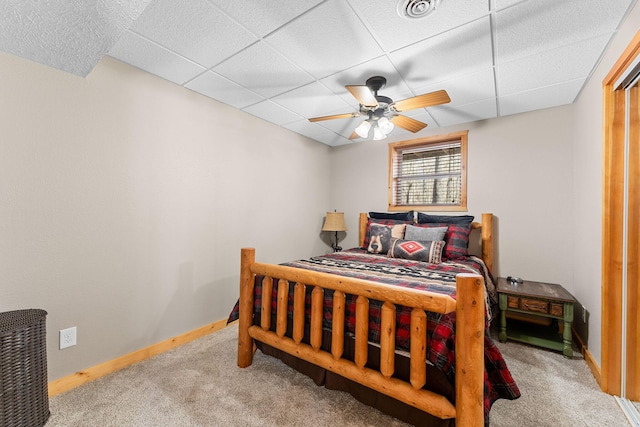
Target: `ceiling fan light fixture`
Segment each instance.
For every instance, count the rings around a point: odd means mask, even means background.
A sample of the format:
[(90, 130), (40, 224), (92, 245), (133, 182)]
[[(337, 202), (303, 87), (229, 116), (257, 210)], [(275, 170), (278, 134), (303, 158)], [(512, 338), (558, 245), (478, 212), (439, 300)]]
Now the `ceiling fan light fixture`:
[(441, 4), (442, 0), (399, 0), (397, 6), (397, 12), (400, 17), (407, 19), (417, 19), (424, 18), (435, 10)]
[(370, 128), (371, 128), (371, 124), (368, 120), (364, 120), (362, 123), (355, 128), (355, 132), (362, 138), (366, 138), (368, 136)]
[(381, 127), (376, 126), (374, 129), (373, 136), (372, 140), (381, 140), (386, 138), (388, 136), (379, 128)]
[(383, 117), (378, 120), (378, 126), (382, 132), (386, 135), (387, 135), (394, 129), (394, 125), (388, 118), (384, 117)]

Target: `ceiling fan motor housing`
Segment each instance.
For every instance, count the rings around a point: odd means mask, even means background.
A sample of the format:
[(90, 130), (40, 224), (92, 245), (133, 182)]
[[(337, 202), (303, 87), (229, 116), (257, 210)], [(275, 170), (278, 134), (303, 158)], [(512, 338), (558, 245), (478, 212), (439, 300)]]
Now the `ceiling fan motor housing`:
[(368, 78), (365, 84), (376, 96), (377, 92), (385, 86), (387, 81), (385, 77), (379, 76), (376, 76)]

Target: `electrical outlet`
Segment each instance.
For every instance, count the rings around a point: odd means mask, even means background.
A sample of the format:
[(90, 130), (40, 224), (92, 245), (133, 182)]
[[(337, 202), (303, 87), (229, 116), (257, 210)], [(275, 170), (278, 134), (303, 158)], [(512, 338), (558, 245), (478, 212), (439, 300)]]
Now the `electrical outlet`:
[(59, 348), (62, 349), (76, 345), (76, 326), (70, 328), (64, 329), (59, 331)]

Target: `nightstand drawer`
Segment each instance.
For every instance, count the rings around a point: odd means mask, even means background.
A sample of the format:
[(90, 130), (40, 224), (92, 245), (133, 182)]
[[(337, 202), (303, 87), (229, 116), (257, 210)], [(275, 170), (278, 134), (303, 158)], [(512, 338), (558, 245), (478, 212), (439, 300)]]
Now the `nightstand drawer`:
[(553, 316), (562, 317), (564, 316), (564, 304), (535, 299), (521, 297), (509, 295), (507, 297), (507, 308), (517, 309), (553, 315)]
[(537, 312), (542, 313), (549, 313), (549, 302), (535, 299), (525, 298), (520, 298), (520, 309), (524, 310)]
[(555, 303), (551, 302), (553, 303), (550, 303), (550, 314), (554, 315), (555, 316), (563, 317), (564, 315), (564, 304)]
[(520, 298), (516, 296), (512, 296), (508, 295), (507, 298), (507, 306), (510, 308), (519, 308), (519, 302)]

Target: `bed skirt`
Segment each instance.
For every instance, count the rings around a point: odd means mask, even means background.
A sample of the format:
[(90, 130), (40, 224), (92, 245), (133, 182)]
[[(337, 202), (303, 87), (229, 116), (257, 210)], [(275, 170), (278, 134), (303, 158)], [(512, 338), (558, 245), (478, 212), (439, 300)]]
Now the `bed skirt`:
[[(316, 385), (323, 386), (328, 389), (348, 392), (357, 400), (386, 414), (413, 425), (423, 427), (450, 427), (455, 426), (455, 419), (441, 419), (400, 401), (390, 397), (303, 360), (256, 340), (257, 347), (265, 354), (279, 359), (292, 368), (312, 379)], [(455, 388), (447, 379), (444, 373), (431, 365), (427, 365), (427, 382), (424, 388), (443, 395), (453, 402), (455, 394)], [(409, 358), (401, 354), (395, 354), (395, 371), (394, 376), (405, 380), (409, 378)], [(369, 356), (367, 366), (377, 368), (377, 363), (380, 359), (379, 348), (373, 345), (369, 345)], [(344, 356), (353, 359), (355, 340), (345, 338)], [(324, 331), (323, 342), (323, 349), (330, 351), (331, 333)]]

